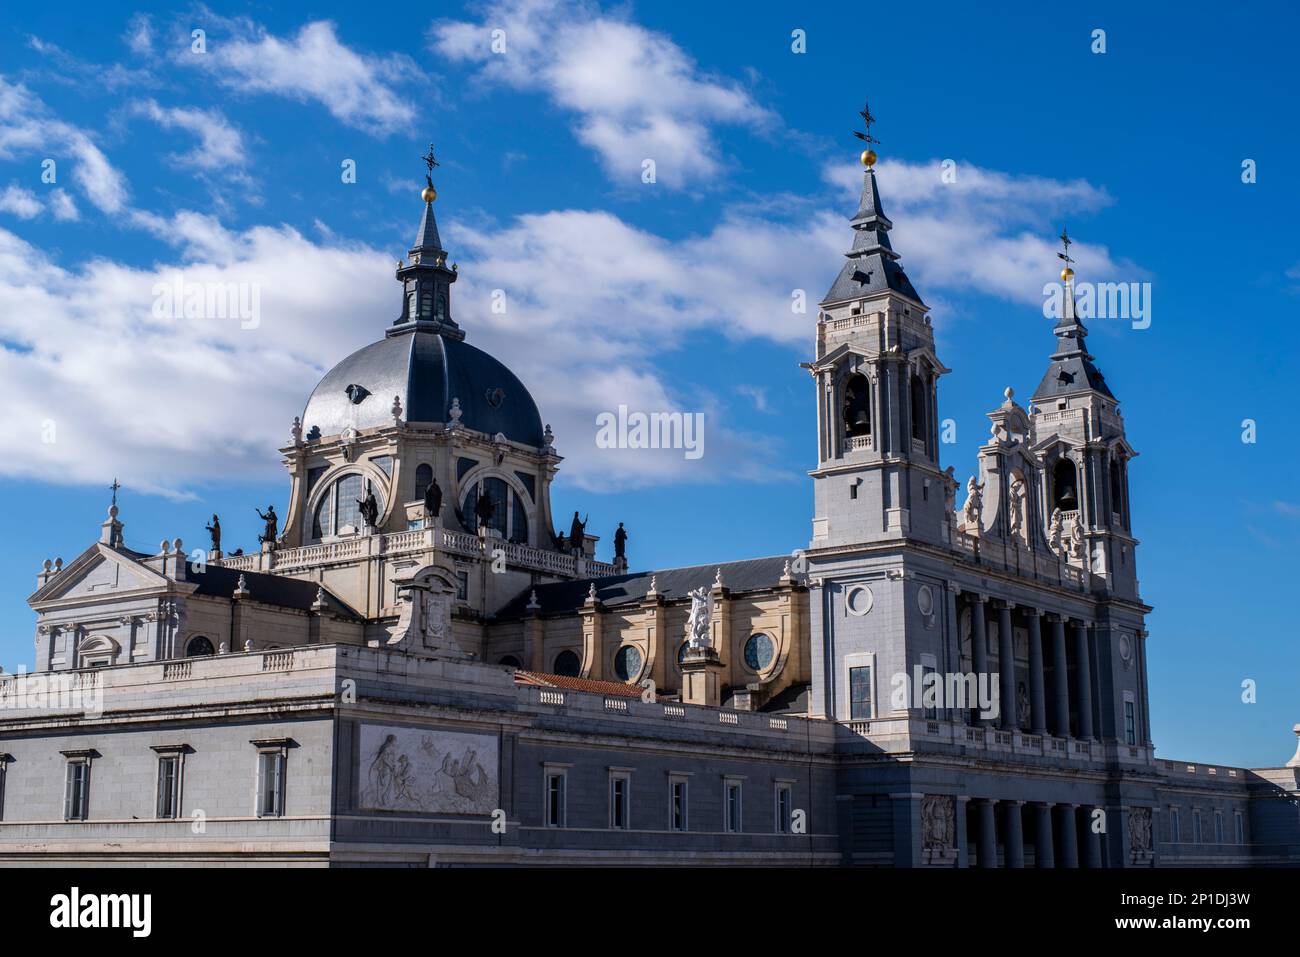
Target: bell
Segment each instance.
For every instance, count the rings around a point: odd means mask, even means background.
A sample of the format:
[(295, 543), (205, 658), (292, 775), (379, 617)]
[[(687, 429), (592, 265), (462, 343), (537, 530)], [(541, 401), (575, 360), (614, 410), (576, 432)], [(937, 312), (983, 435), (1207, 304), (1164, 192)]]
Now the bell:
[(1065, 511), (1069, 511), (1077, 509), (1078, 505), (1074, 487), (1071, 485), (1066, 485), (1063, 490), (1058, 503), (1058, 507)]

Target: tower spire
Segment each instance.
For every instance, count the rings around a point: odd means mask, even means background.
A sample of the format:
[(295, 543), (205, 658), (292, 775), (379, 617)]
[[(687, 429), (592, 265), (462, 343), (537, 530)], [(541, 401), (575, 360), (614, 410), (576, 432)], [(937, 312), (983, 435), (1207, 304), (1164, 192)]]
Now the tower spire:
[(868, 145), (859, 156), (859, 163), (864, 167), (862, 190), (858, 209), (849, 223), (855, 233), (852, 248), (845, 254), (848, 260), (824, 300), (824, 304), (862, 298), (889, 290), (902, 294), (920, 305), (923, 301), (898, 263), (899, 255), (892, 248), (888, 234), (893, 225), (883, 210), (874, 168), (878, 155), (872, 147), (880, 142), (870, 132), (876, 120), (866, 103), (858, 115), (862, 118), (865, 130), (853, 130), (854, 136)]
[(1094, 357), (1088, 353), (1085, 341), (1088, 334), (1087, 328), (1077, 314), (1075, 306), (1075, 272), (1072, 267), (1075, 261), (1070, 255), (1070, 247), (1075, 242), (1064, 227), (1059, 238), (1063, 249), (1055, 255), (1064, 263), (1059, 276), (1064, 286), (1061, 313), (1053, 330), (1058, 345), (1050, 358), (1049, 369), (1032, 397), (1032, 401), (1037, 402), (1072, 393), (1094, 391), (1110, 399), (1114, 399), (1100, 371), (1094, 364)]
[(433, 206), (439, 195), (432, 182), (432, 171), (440, 165), (435, 156), (434, 145), (430, 143), (427, 153), (421, 158), (426, 167), (426, 185), (420, 193), (424, 206), (414, 243), (408, 253), (409, 262), (399, 261), (395, 276), (404, 286), (403, 308), (388, 335), (396, 335), (416, 329), (436, 332), (460, 339), (465, 336), (451, 317), (450, 300), (450, 285), (457, 280), (456, 266), (447, 267), (447, 252), (442, 246)]

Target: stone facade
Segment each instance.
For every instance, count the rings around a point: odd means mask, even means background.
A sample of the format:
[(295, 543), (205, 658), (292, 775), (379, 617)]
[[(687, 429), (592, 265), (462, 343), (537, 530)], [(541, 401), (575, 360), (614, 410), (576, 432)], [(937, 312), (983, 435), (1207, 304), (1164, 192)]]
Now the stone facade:
[[(810, 543), (784, 556), (639, 573), (595, 559), (596, 535), (556, 534), (548, 493), (561, 461), (527, 391), (502, 365), (468, 345), (451, 312), (449, 267), (427, 199), (415, 245), (397, 270), (403, 305), (384, 339), (346, 359), (318, 385), (283, 452), (291, 483), (284, 525), (253, 555), (189, 550), (176, 538), (149, 555), (125, 549), (115, 502), (96, 542), (70, 563), (47, 562), (38, 576), (35, 674), (0, 677), (0, 863), (336, 865), (615, 864), (1118, 867), (1300, 863), (1300, 766), (1252, 770), (1155, 759), (1150, 733), (1145, 622), (1128, 494), (1129, 446), (1117, 400), (1084, 347), (1086, 328), (1068, 313), (1058, 322), (1047, 372), (1026, 408), (1006, 389), (959, 508), (957, 477), (941, 466), (940, 361), (927, 309), (893, 252), (874, 172), (867, 169), (847, 260), (820, 309), (811, 362), (818, 436)], [(426, 494), (434, 480), (445, 501), (431, 511)]]

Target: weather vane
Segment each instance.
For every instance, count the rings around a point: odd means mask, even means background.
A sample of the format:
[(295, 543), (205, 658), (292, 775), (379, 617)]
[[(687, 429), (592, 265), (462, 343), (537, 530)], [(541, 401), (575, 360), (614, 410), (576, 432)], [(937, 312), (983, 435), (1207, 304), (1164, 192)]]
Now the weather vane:
[(860, 163), (869, 170), (873, 168), (877, 159), (877, 155), (871, 144), (879, 145), (879, 141), (870, 134), (871, 126), (875, 122), (875, 118), (870, 112), (868, 104), (865, 100), (863, 110), (859, 112), (865, 126), (865, 130), (860, 132), (855, 130), (854, 135), (865, 143), (866, 147), (860, 155)]
[(115, 477), (111, 486), (110, 486), (112, 493), (112, 505), (116, 506), (117, 493), (121, 486)]
[(854, 135), (868, 144), (874, 144), (879, 145), (880, 141), (870, 135), (871, 126), (876, 120), (874, 116), (870, 113), (868, 103), (864, 100), (864, 109), (858, 113), (862, 119), (865, 126), (865, 132), (854, 131)]
[(427, 154), (421, 157), (427, 167), (426, 180), (429, 186), (432, 186), (431, 175), (434, 168), (440, 165), (436, 160), (434, 153), (434, 147), (431, 141)]
[(1058, 258), (1062, 260), (1065, 264), (1061, 274), (1062, 281), (1068, 282), (1074, 275), (1071, 265), (1074, 261), (1069, 254), (1069, 248), (1073, 241), (1069, 238), (1067, 230), (1063, 227), (1062, 235), (1059, 237), (1063, 246), (1063, 251), (1057, 253)]

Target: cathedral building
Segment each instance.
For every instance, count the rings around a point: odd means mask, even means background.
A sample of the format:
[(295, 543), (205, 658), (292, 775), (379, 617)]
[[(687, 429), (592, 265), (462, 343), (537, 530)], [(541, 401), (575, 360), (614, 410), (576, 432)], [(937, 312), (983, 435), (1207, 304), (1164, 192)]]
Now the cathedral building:
[(257, 552), (225, 554), (214, 515), (211, 548), (192, 550), (178, 537), (145, 554), (126, 547), (116, 493), (97, 540), (71, 562), (45, 561), (29, 602), (36, 615), (36, 671), (0, 677), (0, 863), (396, 866), (571, 864), (1024, 867), (1270, 866), (1300, 864), (1300, 755), (1278, 768), (1251, 769), (1156, 759), (1150, 733), (1147, 640), (1127, 482), (1134, 457), (1117, 399), (1086, 346), (1087, 329), (1069, 306), (1074, 274), (1065, 255), (1066, 306), (1040, 384), (1023, 406), (1007, 388), (965, 491), (940, 456), (941, 384), (949, 369), (937, 353), (929, 310), (893, 249), (870, 149), (848, 250), (811, 330), (809, 423), (817, 426), (810, 539), (777, 556), (632, 573), (619, 534), (613, 562), (600, 561), (584, 520), (553, 515), (549, 493), (563, 459), (537, 405), (518, 376), (472, 343), (453, 306), (458, 269), (441, 244), (429, 180), (414, 244), (397, 266), (393, 318), (375, 318), (376, 341), (339, 362), (315, 387), (281, 451), (290, 486), (283, 518), (270, 506)]

